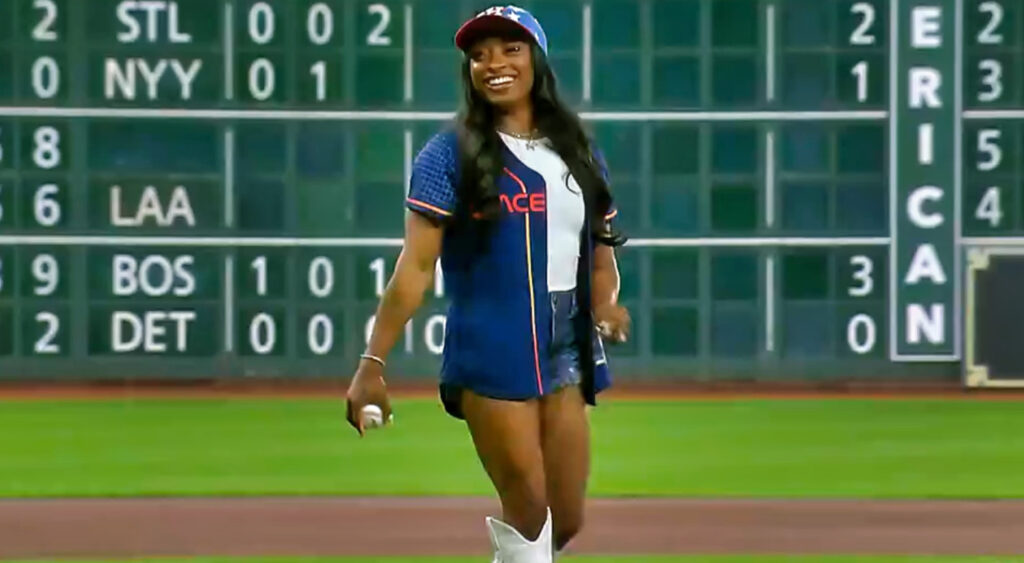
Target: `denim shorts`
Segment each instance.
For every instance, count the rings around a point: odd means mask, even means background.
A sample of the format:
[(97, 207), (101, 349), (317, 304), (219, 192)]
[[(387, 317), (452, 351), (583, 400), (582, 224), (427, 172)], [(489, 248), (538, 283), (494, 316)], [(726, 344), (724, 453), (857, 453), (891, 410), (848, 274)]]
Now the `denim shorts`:
[[(575, 333), (574, 322), (579, 313), (575, 289), (570, 291), (549, 292), (551, 310), (549, 332), (550, 348), (541, 354), (546, 354), (551, 367), (544, 385), (546, 392), (550, 393), (572, 386), (579, 385), (582, 381), (581, 355)], [(439, 387), (441, 401), (446, 411), (455, 418), (462, 419), (461, 396), (464, 386), (483, 396), (494, 396), (475, 388), (470, 380), (460, 384), (441, 383)], [(525, 398), (505, 399), (506, 400), (527, 400)]]
[(553, 369), (551, 385), (551, 390), (558, 390), (567, 387), (580, 384), (582, 378), (579, 347), (576, 340), (574, 322), (579, 312), (575, 290), (549, 293), (552, 311), (550, 356)]

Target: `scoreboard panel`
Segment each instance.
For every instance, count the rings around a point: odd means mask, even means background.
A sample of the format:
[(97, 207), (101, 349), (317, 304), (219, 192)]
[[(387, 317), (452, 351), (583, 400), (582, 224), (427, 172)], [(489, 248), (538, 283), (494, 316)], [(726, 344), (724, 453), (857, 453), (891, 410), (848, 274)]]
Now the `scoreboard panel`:
[[(346, 375), (356, 363), (399, 250), (412, 156), (450, 118), (459, 101), (459, 57), (451, 42), (455, 28), (489, 2), (459, 0), (0, 0), (0, 377), (291, 376)], [(744, 377), (953, 376), (961, 354), (962, 254), (967, 247), (1024, 245), (1024, 8), (1005, 0), (522, 0), (546, 27), (560, 88), (591, 128), (608, 161), (622, 226), (632, 239), (620, 255), (623, 300), (634, 316), (634, 340), (609, 350), (619, 376)], [(440, 271), (423, 309), (410, 321), (392, 356), (396, 377), (432, 377), (444, 344), (446, 295)]]

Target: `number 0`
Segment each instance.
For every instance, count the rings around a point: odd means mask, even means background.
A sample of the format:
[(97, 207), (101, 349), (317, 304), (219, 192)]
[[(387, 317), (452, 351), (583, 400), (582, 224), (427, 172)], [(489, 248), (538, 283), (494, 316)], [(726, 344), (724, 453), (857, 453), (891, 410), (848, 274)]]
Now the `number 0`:
[(45, 99), (49, 99), (54, 97), (58, 93), (60, 85), (60, 72), (56, 60), (48, 56), (44, 56), (35, 60), (33, 64), (31, 73), (32, 87), (35, 94), (38, 98)]
[(850, 319), (847, 329), (847, 339), (850, 349), (854, 352), (862, 355), (868, 353), (874, 348), (876, 340), (876, 328), (874, 320), (868, 315), (862, 313), (856, 315)]
[(273, 318), (269, 315), (265, 313), (259, 313), (252, 320), (249, 331), (250, 343), (252, 350), (258, 354), (263, 355), (269, 353), (274, 347), (276, 343), (276, 326)]

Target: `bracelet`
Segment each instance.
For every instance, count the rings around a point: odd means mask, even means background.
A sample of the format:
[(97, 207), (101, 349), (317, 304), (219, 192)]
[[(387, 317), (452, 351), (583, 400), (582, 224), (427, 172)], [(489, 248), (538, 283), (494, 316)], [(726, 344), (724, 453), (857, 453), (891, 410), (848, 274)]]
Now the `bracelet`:
[(386, 362), (382, 359), (380, 357), (368, 354), (361, 354), (360, 357), (362, 359), (369, 360), (377, 363), (381, 365), (381, 367), (386, 367)]

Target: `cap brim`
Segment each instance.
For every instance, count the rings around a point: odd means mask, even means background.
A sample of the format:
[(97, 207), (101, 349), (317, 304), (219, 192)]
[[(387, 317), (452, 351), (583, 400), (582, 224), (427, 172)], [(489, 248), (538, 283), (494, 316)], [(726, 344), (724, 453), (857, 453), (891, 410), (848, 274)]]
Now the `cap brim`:
[(513, 33), (522, 34), (525, 38), (533, 40), (533, 36), (525, 26), (504, 17), (496, 15), (489, 15), (475, 18), (468, 21), (459, 28), (455, 35), (455, 44), (460, 50), (464, 51), (471, 47), (474, 42), (483, 37)]

